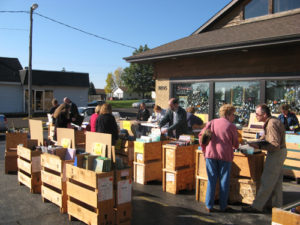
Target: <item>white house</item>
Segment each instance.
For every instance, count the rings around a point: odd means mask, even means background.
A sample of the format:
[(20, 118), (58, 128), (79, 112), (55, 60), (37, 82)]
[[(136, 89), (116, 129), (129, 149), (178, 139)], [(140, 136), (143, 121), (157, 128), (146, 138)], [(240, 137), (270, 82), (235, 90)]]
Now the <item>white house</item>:
[(128, 92), (126, 87), (118, 87), (113, 90), (113, 97), (119, 99), (127, 100), (132, 99), (140, 99), (142, 98), (142, 94), (141, 94), (134, 92)]
[[(78, 106), (84, 106), (88, 103), (89, 73), (82, 73), (58, 71), (54, 71), (32, 70), (32, 112), (47, 112), (51, 107), (51, 99), (56, 98), (60, 104), (64, 97), (68, 97)], [(0, 111), (2, 113), (23, 113), (27, 111), (27, 103), (28, 85), (27, 78), (28, 70), (23, 70), (18, 59), (14, 58), (8, 58), (0, 57), (0, 96), (1, 100)]]

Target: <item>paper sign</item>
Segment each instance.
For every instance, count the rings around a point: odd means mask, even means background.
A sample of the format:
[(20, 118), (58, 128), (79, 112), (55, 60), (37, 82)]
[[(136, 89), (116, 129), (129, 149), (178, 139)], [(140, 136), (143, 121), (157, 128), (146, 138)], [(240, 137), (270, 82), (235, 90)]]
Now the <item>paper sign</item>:
[(102, 201), (109, 200), (113, 198), (113, 177), (107, 177), (103, 178), (99, 178), (98, 181), (98, 201)]
[(139, 142), (135, 141), (134, 144), (134, 152), (143, 153), (144, 153), (144, 142)]
[(61, 143), (62, 147), (65, 148), (71, 148), (71, 139), (66, 138), (62, 138)]
[(208, 114), (195, 114), (195, 116), (199, 117), (203, 122), (204, 123), (208, 122)]
[(118, 204), (122, 204), (124, 203), (131, 202), (132, 188), (132, 184), (131, 180), (123, 180), (118, 182)]
[(106, 154), (105, 156), (106, 150), (106, 145), (102, 143), (94, 143), (93, 148), (93, 154), (98, 155), (104, 156), (105, 158)]
[(131, 125), (130, 121), (123, 121), (123, 129), (125, 129), (129, 131), (131, 130)]
[(139, 153), (136, 154), (137, 161), (143, 161), (143, 154)]
[(174, 182), (175, 180), (175, 175), (172, 173), (166, 173), (166, 182)]

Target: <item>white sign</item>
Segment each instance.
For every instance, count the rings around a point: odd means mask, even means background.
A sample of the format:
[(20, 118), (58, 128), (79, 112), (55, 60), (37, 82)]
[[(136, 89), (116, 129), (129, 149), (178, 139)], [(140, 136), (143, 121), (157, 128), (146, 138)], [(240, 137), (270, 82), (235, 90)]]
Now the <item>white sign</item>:
[(131, 179), (127, 180), (123, 180), (118, 182), (118, 204), (122, 204), (124, 203), (131, 202), (132, 188), (132, 183)]
[(102, 201), (109, 200), (113, 198), (113, 178), (111, 175), (110, 177), (100, 178), (98, 180), (98, 201)]
[(166, 182), (174, 182), (175, 180), (175, 175), (172, 173), (166, 173)]

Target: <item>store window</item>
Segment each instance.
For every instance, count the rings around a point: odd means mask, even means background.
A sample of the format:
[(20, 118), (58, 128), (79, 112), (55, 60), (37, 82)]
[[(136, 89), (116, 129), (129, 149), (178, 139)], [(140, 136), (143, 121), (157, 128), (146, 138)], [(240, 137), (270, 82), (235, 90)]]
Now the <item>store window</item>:
[(266, 15), (268, 14), (268, 4), (269, 0), (252, 0), (252, 1), (248, 3), (245, 7), (244, 12), (244, 19), (247, 19), (256, 17)]
[(209, 88), (209, 83), (205, 82), (199, 82), (197, 83), (188, 83), (174, 84), (173, 87), (173, 95), (174, 97), (179, 99), (180, 105), (182, 107), (185, 109), (190, 106), (192, 106), (196, 108), (196, 113), (201, 114), (208, 114), (209, 102), (208, 104)]
[(259, 81), (244, 81), (240, 82), (215, 82), (215, 88), (214, 99), (215, 103), (214, 110), (216, 119), (219, 115), (219, 108), (224, 104), (233, 104), (236, 108), (236, 116), (235, 123), (243, 126), (247, 126), (250, 117), (250, 113), (255, 112), (255, 107), (259, 104), (260, 100), (259, 98), (260, 94), (260, 85)]
[(298, 8), (300, 8), (300, 0), (273, 0), (274, 12), (274, 13), (279, 12), (290, 10)]
[(269, 107), (270, 107), (272, 114), (276, 114), (280, 113), (280, 105), (283, 104), (289, 104), (291, 109), (291, 111), (295, 112), (296, 114), (300, 114), (300, 80), (289, 80), (281, 81), (276, 80), (278, 81), (267, 81), (266, 84), (266, 102)]

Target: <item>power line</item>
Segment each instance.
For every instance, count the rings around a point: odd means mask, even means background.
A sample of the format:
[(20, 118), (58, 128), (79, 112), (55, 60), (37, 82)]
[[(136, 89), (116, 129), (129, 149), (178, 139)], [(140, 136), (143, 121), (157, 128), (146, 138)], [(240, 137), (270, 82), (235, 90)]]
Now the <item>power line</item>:
[[(100, 39), (116, 44), (121, 45), (125, 47), (131, 48), (137, 50), (137, 48), (120, 42), (116, 41), (100, 36), (96, 34), (91, 33), (75, 27), (64, 23), (51, 18), (35, 12), (33, 13), (41, 17), (64, 26), (78, 31), (83, 33)], [(29, 11), (0, 11), (0, 13), (25, 13), (29, 14)]]

